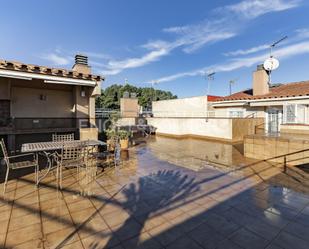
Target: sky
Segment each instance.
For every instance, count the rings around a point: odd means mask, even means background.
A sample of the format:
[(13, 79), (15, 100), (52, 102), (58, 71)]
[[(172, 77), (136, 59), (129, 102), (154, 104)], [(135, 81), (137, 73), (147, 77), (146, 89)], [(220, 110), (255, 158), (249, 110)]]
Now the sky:
[[(0, 0), (0, 58), (34, 64), (71, 69), (76, 53), (87, 54), (93, 73), (105, 76), (104, 88), (111, 85), (128, 83), (138, 86), (153, 86), (157, 89), (169, 90), (180, 97), (198, 96), (208, 94), (225, 96), (229, 94), (229, 81), (235, 81), (232, 87), (233, 92), (250, 88), (252, 83), (252, 72), (270, 56), (269, 45), (285, 36), (289, 37), (274, 48), (273, 56), (281, 62), (279, 68), (272, 73), (272, 83), (282, 83), (309, 80), (309, 17), (309, 0), (215, 0), (168, 0), (73, 0), (46, 0), (10, 1)], [(214, 79), (208, 82), (207, 74), (215, 72)]]

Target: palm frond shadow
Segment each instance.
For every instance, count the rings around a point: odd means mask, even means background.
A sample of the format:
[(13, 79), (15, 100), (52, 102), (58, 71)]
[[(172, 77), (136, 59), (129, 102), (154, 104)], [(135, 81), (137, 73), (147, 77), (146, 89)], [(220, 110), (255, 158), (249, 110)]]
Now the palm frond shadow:
[[(151, 215), (170, 207), (175, 203), (183, 200), (199, 190), (199, 184), (201, 183), (195, 182), (194, 178), (184, 175), (178, 171), (170, 170), (162, 170), (144, 177), (139, 178), (136, 183), (132, 183), (125, 188), (122, 193), (125, 197), (124, 201), (118, 203), (118, 205), (127, 210), (130, 215), (128, 219), (113, 233), (105, 248), (108, 248), (115, 245), (116, 241), (125, 237), (130, 238), (130, 245), (133, 248), (138, 248), (139, 242), (139, 234), (141, 233), (145, 223)], [(95, 244), (90, 248), (95, 249), (99, 249)]]

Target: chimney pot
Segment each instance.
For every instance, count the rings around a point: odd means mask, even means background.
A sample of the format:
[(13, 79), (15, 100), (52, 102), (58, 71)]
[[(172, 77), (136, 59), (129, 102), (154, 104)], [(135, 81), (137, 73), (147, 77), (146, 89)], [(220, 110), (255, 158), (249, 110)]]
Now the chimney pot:
[(88, 64), (88, 57), (84, 55), (78, 54), (75, 57), (75, 63), (72, 69), (74, 71), (83, 74), (91, 74), (91, 69), (89, 65)]
[(84, 55), (78, 54), (75, 56), (75, 64), (87, 65), (88, 67), (88, 57)]

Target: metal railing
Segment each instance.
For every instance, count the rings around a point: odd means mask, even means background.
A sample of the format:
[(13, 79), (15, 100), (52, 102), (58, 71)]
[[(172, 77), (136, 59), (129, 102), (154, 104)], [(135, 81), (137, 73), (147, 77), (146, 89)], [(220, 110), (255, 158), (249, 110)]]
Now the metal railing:
[(13, 131), (18, 131), (33, 130), (33, 131), (53, 129), (67, 129), (88, 128), (93, 127), (95, 123), (95, 119), (83, 118), (53, 118), (31, 117), (25, 117), (23, 118), (10, 118), (5, 124), (0, 127), (0, 131), (10, 130)]

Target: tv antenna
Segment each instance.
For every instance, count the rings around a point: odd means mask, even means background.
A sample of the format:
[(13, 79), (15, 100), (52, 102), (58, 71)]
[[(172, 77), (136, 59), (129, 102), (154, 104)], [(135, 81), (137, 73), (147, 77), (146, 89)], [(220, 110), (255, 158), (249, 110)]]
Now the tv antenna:
[(213, 81), (214, 79), (215, 72), (208, 72), (207, 74), (206, 72), (207, 80), (207, 84), (208, 82), (207, 89), (207, 95), (211, 94), (210, 93), (210, 81)]
[(234, 80), (230, 80), (229, 83), (229, 92), (231, 96), (232, 93), (232, 85), (234, 85), (236, 83), (237, 79), (232, 79)]
[(269, 86), (271, 83), (271, 75), (272, 71), (277, 69), (279, 66), (279, 60), (273, 57), (272, 53), (275, 46), (284, 40), (288, 38), (288, 36), (284, 36), (284, 37), (278, 40), (270, 45), (270, 57), (265, 60), (263, 66), (264, 68), (268, 73), (269, 78), (268, 81)]
[(275, 46), (284, 40), (288, 38), (288, 36), (284, 36), (284, 37), (278, 40), (270, 45), (270, 59), (272, 56), (272, 52)]
[(151, 87), (154, 88), (154, 86), (158, 84), (158, 81), (157, 80), (153, 80), (149, 83), (153, 86)]

